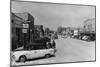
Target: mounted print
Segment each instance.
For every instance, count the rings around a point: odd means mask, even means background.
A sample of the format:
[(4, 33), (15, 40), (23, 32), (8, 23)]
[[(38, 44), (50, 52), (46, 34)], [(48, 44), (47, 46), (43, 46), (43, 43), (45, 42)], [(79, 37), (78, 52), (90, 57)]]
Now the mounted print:
[(27, 1), (23, 1), (11, 0), (11, 42), (11, 58), (10, 63), (11, 61), (11, 66), (28, 66), (33, 65), (52, 64), (68, 63), (83, 62), (95, 62), (96, 60), (96, 18), (96, 6), (94, 5), (89, 5), (73, 4), (57, 3), (41, 2)]

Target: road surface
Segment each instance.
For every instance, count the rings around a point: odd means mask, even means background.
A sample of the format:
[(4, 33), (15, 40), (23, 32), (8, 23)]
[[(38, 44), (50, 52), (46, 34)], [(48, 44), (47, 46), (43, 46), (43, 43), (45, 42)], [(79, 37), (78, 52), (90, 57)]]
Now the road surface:
[(28, 61), (24, 63), (20, 62), (12, 62), (12, 65), (16, 66), (17, 65), (30, 65), (39, 64), (54, 63), (68, 62), (72, 62), (87, 61), (94, 61), (95, 59), (95, 42), (89, 42), (76, 39), (72, 38), (67, 38), (65, 39), (61, 38), (56, 40), (56, 45), (57, 51), (55, 55), (55, 57), (48, 58), (44, 58), (35, 60)]

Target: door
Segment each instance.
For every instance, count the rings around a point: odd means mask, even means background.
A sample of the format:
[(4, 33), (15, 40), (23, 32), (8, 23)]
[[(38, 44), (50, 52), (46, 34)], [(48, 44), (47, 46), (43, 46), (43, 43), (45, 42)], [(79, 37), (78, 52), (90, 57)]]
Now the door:
[(41, 45), (39, 47), (38, 45), (37, 55), (38, 57), (42, 57), (45, 56), (46, 52), (46, 50), (45, 46)]
[(31, 53), (30, 56), (31, 59), (34, 58), (38, 57), (37, 56), (37, 50), (31, 50), (30, 53)]
[(34, 45), (34, 52), (32, 53), (34, 53), (36, 58), (44, 56), (43, 55), (43, 51), (41, 46), (40, 45), (36, 45), (35, 47)]
[(35, 51), (34, 46), (29, 46), (27, 49), (27, 53), (26, 54), (28, 59), (36, 58), (36, 49)]
[(36, 58), (37, 56), (37, 51), (35, 46), (31, 46), (31, 52), (30, 50), (31, 55), (30, 53), (31, 58)]

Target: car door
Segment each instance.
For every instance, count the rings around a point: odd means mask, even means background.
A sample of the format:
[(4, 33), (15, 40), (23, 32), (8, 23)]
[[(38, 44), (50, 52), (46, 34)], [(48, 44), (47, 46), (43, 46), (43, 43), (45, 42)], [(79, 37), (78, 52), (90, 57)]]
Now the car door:
[(34, 47), (34, 51), (32, 51), (32, 54), (34, 54), (34, 57), (37, 58), (42, 56), (41, 53), (41, 47), (39, 45), (35, 45)]
[(31, 46), (30, 53), (30, 58), (36, 58), (37, 56), (37, 51), (35, 47), (36, 46)]
[(30, 58), (36, 58), (37, 56), (37, 51), (36, 50), (32, 50), (30, 51), (31, 55), (30, 53)]
[(40, 58), (41, 57), (45, 56), (46, 52), (46, 50), (45, 46), (41, 45), (38, 47), (37, 53), (38, 52), (37, 54)]

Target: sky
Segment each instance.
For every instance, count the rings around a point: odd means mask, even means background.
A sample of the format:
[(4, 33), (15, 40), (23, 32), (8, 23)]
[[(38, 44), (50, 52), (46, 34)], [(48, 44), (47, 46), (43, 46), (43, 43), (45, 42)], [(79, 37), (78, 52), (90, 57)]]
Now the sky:
[(67, 5), (63, 4), (60, 4), (46, 3), (28, 2), (12, 1), (11, 10), (11, 12), (18, 13), (28, 12), (35, 18), (34, 22), (35, 20), (34, 24), (37, 25), (43, 25), (44, 27), (48, 27), (53, 30), (56, 30), (58, 26), (70, 27), (74, 27), (83, 26), (83, 24), (86, 19), (90, 19), (95, 18), (95, 7), (93, 6), (85, 6), (73, 5), (65, 4)]

